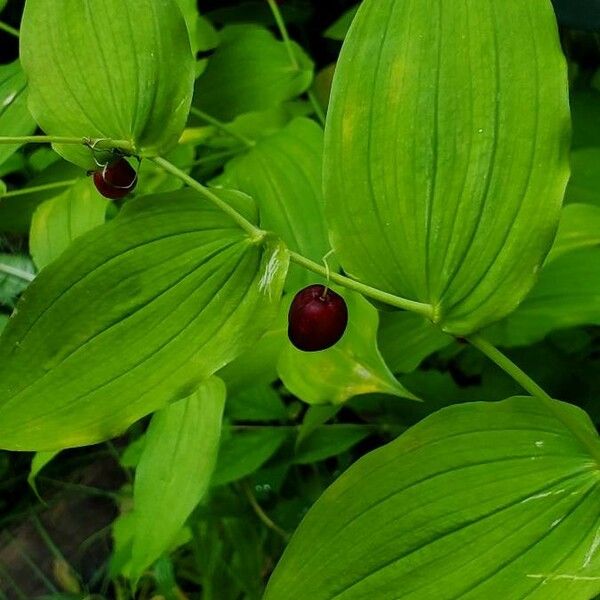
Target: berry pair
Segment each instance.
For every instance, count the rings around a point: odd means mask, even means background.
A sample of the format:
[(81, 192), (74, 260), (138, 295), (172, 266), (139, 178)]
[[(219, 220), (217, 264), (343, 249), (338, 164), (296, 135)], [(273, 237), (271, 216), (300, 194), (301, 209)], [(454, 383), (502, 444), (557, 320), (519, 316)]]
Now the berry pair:
[(348, 311), (344, 299), (338, 294), (322, 285), (317, 284), (306, 287), (295, 296), (290, 308), (288, 318), (288, 336), (293, 345), (302, 351), (311, 352), (324, 350), (336, 344), (344, 334), (348, 320)]
[(123, 198), (128, 194), (133, 191), (137, 183), (137, 172), (126, 159), (122, 157), (108, 163), (100, 170), (93, 172), (93, 180), (96, 188), (100, 194), (109, 199), (116, 200)]

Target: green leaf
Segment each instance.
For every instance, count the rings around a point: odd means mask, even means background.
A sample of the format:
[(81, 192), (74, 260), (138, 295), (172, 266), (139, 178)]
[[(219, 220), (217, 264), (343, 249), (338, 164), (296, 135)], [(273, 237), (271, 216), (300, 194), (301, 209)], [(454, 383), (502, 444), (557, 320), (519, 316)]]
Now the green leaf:
[[(16, 314), (0, 337), (0, 448), (46, 450), (89, 444), (113, 437), (137, 419), (191, 393), (199, 384), (250, 346), (263, 334), (276, 314), (287, 265), (287, 251), (275, 239), (257, 245), (229, 217), (189, 190), (136, 199), (126, 205), (117, 218), (75, 240), (60, 258), (43, 270), (24, 296)], [(237, 192), (220, 191), (220, 196), (248, 214), (248, 197)]]
[(462, 336), (510, 313), (529, 291), (555, 234), (568, 173), (569, 117), (566, 70), (550, 0), (505, 0), (500, 11), (496, 0), (482, 0), (475, 9), (468, 3), (447, 3), (440, 0), (364, 0), (345, 42), (336, 71), (326, 133), (324, 176), (326, 211), (334, 249), (345, 270), (361, 281), (391, 293), (433, 305), (435, 318), (447, 332)]
[(356, 16), (359, 7), (358, 5), (349, 9), (328, 28), (324, 33), (324, 37), (335, 40), (342, 41), (344, 40), (355, 16)]
[(515, 346), (528, 345), (543, 339), (549, 332), (584, 325), (600, 325), (600, 247), (578, 249), (560, 256), (544, 267), (538, 282), (532, 291), (515, 311), (498, 323), (490, 327), (488, 336), (497, 344), (505, 346)]
[[(183, 182), (163, 169), (152, 161), (142, 161), (138, 173), (138, 182), (136, 188), (136, 195), (152, 194), (177, 190), (183, 188)], [(190, 145), (180, 144), (163, 157), (176, 166), (188, 173), (194, 160), (194, 148)]]
[[(0, 130), (3, 136), (23, 136), (31, 134), (35, 129), (35, 123), (28, 110), (26, 97), (27, 83), (25, 75), (18, 60), (7, 65), (0, 65)], [(0, 145), (0, 165), (19, 148), (19, 145)]]
[[(27, 0), (21, 28), (21, 59), (29, 81), (29, 107), (38, 124), (50, 135), (116, 139), (131, 142), (135, 155), (150, 156), (163, 154), (176, 144), (185, 124), (191, 99), (194, 76), (194, 61), (190, 48), (185, 22), (175, 0), (106, 0), (101, 3), (90, 0), (74, 3), (69, 0), (55, 0), (50, 4), (44, 0)], [(56, 146), (57, 151), (66, 158), (85, 168), (93, 168), (92, 152), (82, 146)]]
[(30, 280), (36, 271), (30, 258), (24, 255), (16, 254), (6, 254), (0, 253), (0, 303), (13, 308), (18, 297), (30, 284)]
[(227, 415), (230, 419), (249, 422), (256, 421), (262, 422), (267, 421), (281, 421), (287, 419), (287, 414), (285, 406), (280, 396), (277, 391), (268, 385), (257, 385), (246, 389), (237, 391), (237, 393), (228, 398), (227, 407)]
[(591, 446), (598, 448), (598, 437), (588, 417), (579, 408), (556, 402), (552, 414), (538, 400), (522, 397), (495, 403), (476, 403), (450, 407), (432, 415), (390, 444), (361, 458), (322, 495), (299, 526), (270, 581), (264, 600), (346, 600), (396, 598), (416, 600), (551, 598), (587, 600), (600, 591), (600, 572), (598, 559), (598, 506), (600, 495), (598, 466), (588, 450), (559, 419), (572, 419)]
[(342, 453), (348, 450), (367, 437), (371, 432), (363, 426), (357, 425), (332, 425), (320, 427), (304, 439), (298, 446), (293, 462), (296, 464), (309, 464), (327, 459)]
[[(600, 175), (598, 171), (598, 164), (600, 164), (600, 148), (596, 147), (584, 148), (576, 150), (571, 153), (571, 163), (572, 175), (566, 191), (565, 201), (568, 202), (593, 204), (600, 207)], [(596, 115), (596, 120), (600, 120), (600, 115)], [(600, 104), (600, 95), (597, 100)]]
[(562, 214), (556, 239), (550, 253), (547, 258), (547, 263), (568, 252), (581, 248), (600, 245), (600, 204), (596, 206), (587, 204), (571, 204), (564, 207)]
[(290, 433), (284, 429), (274, 426), (240, 431), (232, 433), (229, 438), (224, 439), (219, 452), (217, 465), (212, 482), (213, 486), (223, 485), (243, 478), (253, 473), (269, 460), (282, 445)]
[(225, 27), (221, 32), (221, 42), (203, 74), (197, 79), (194, 96), (194, 105), (213, 116), (222, 120), (228, 121), (243, 113), (268, 109), (276, 106), (301, 94), (309, 88), (313, 74), (313, 65), (311, 60), (297, 44), (292, 42), (293, 53), (298, 65), (298, 69), (292, 66), (285, 44), (277, 40), (268, 29), (252, 25), (236, 25)]
[(43, 468), (57, 456), (60, 451), (43, 452), (37, 452), (33, 456), (27, 481), (29, 485), (37, 497), (41, 500), (40, 496), (37, 489), (36, 480), (37, 476)]
[(398, 382), (386, 365), (377, 347), (378, 314), (376, 309), (359, 294), (352, 292), (343, 292), (348, 308), (348, 327), (342, 339), (335, 346), (320, 352), (307, 353), (296, 349), (288, 340), (278, 362), (278, 374), (289, 391), (302, 400), (311, 404), (321, 404), (325, 403), (340, 404), (353, 396), (373, 392), (381, 392), (405, 398), (417, 399)]
[(1, 313), (0, 314), (0, 334), (2, 331), (6, 326), (8, 322), (9, 318), (9, 316), (5, 314)]
[[(254, 198), (259, 206), (262, 228), (271, 231), (276, 231), (291, 250), (299, 252), (306, 257), (320, 262), (330, 249), (324, 216), (324, 206), (321, 188), (323, 143), (323, 131), (314, 121), (304, 118), (297, 118), (278, 133), (262, 139), (248, 152), (228, 162), (221, 180), (224, 186), (241, 190)], [(294, 266), (290, 271), (286, 285), (287, 289), (294, 290), (309, 284), (315, 277), (303, 269)]]
[(220, 379), (213, 377), (205, 383), (190, 397), (170, 405), (153, 416), (146, 437), (146, 442), (136, 472), (134, 487), (134, 517), (136, 521), (132, 553), (131, 574), (134, 581), (167, 549), (195, 507), (202, 499), (209, 487), (218, 452), (226, 388)]
[(65, 161), (60, 160), (49, 165), (29, 181), (27, 186), (18, 189), (19, 195), (4, 197), (0, 196), (0, 231), (4, 232), (25, 234), (29, 233), (32, 217), (37, 207), (45, 201), (55, 197), (62, 193), (77, 180), (81, 178), (81, 169)]
[(416, 370), (423, 360), (433, 353), (444, 348), (453, 342), (453, 338), (443, 332), (429, 321), (416, 314), (407, 312), (381, 312), (378, 339), (378, 344), (382, 355), (389, 368), (394, 372), (402, 372), (406, 373)]
[(108, 202), (96, 190), (90, 179), (81, 179), (59, 196), (40, 205), (33, 216), (29, 239), (31, 255), (37, 267), (41, 269), (60, 256), (73, 240), (95, 227), (104, 223)]

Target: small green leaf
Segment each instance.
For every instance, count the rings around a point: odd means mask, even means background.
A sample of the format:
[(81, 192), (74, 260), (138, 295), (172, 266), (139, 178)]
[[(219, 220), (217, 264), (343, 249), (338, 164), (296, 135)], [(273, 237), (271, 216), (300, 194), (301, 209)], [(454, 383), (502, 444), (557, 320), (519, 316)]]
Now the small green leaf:
[[(600, 564), (598, 560), (598, 504), (600, 500), (600, 473), (589, 447), (598, 449), (598, 436), (588, 416), (576, 407), (556, 402), (552, 413), (536, 399), (520, 397), (497, 403), (475, 403), (450, 407), (432, 415), (389, 444), (361, 458), (320, 497), (296, 531), (268, 585), (264, 600), (353, 600), (393, 598), (424, 600), (527, 598), (566, 598), (588, 600), (600, 591)], [(586, 446), (559, 419), (566, 418), (575, 423)]]
[(98, 193), (90, 180), (83, 179), (68, 188), (65, 192), (53, 199), (45, 202), (39, 206), (33, 216), (30, 233), (30, 251), (36, 265), (40, 270), (60, 256), (73, 240), (95, 227), (104, 223), (108, 202)]
[(212, 482), (213, 486), (223, 485), (243, 478), (257, 470), (274, 455), (288, 437), (290, 433), (284, 429), (276, 426), (244, 430), (231, 433), (230, 437), (223, 440), (218, 457), (217, 465)]
[(29, 286), (35, 272), (34, 264), (29, 257), (18, 254), (6, 254), (0, 253), (0, 303), (12, 308), (20, 294)]
[[(306, 257), (320, 262), (330, 249), (324, 217), (324, 206), (321, 188), (322, 171), (323, 131), (314, 121), (298, 117), (278, 133), (262, 139), (248, 152), (228, 162), (221, 180), (224, 186), (243, 191), (253, 197), (258, 202), (262, 228), (271, 231), (276, 231), (291, 250), (299, 252)], [(295, 290), (310, 283), (315, 277), (303, 269), (294, 266), (290, 271), (286, 285), (287, 289)]]
[(359, 6), (358, 5), (349, 9), (326, 30), (323, 35), (327, 38), (339, 41), (343, 41), (345, 38), (355, 16), (358, 11)]
[(305, 438), (298, 446), (293, 462), (296, 464), (309, 464), (327, 459), (347, 451), (364, 439), (371, 433), (366, 427), (358, 425), (333, 425), (320, 427)]
[[(152, 194), (178, 190), (183, 187), (183, 182), (163, 169), (152, 161), (142, 161), (138, 173), (138, 182), (136, 188), (136, 195)], [(181, 144), (177, 146), (163, 157), (167, 160), (188, 173), (194, 160), (194, 146)]]
[(341, 340), (331, 348), (320, 352), (308, 353), (298, 350), (288, 341), (279, 359), (278, 368), (279, 375), (288, 390), (305, 402), (312, 404), (321, 404), (326, 403), (341, 404), (352, 396), (373, 392), (380, 392), (412, 399), (417, 399), (398, 382), (386, 365), (377, 347), (378, 314), (376, 309), (359, 294), (352, 292), (344, 292), (349, 314), (347, 330)]
[(385, 362), (393, 373), (402, 372), (406, 373), (416, 370), (423, 360), (433, 353), (444, 348), (453, 342), (453, 338), (443, 332), (429, 321), (418, 315), (407, 312), (381, 312), (378, 336), (378, 345)]
[(528, 293), (554, 237), (568, 175), (569, 113), (566, 63), (560, 46), (555, 17), (549, 0), (505, 0), (500, 11), (497, 0), (461, 3), (438, 0), (364, 0), (344, 44), (335, 75), (325, 139), (324, 184), (327, 216), (333, 246), (344, 269), (365, 284), (434, 306), (434, 318), (450, 334), (465, 335), (510, 313)]
[(131, 577), (135, 580), (167, 549), (195, 507), (202, 499), (209, 487), (218, 452), (226, 388), (220, 379), (213, 377), (205, 383), (190, 397), (170, 405), (154, 414), (147, 433), (145, 445), (136, 472), (134, 487), (134, 517), (136, 522), (133, 543), (131, 567)]
[(60, 450), (45, 452), (38, 452), (34, 454), (31, 464), (29, 474), (27, 478), (27, 482), (37, 497), (41, 500), (37, 489), (36, 480), (37, 476), (43, 468), (59, 454)]
[(584, 248), (561, 255), (544, 267), (536, 286), (516, 310), (503, 320), (490, 327), (487, 334), (496, 344), (506, 346), (519, 346), (531, 344), (543, 339), (549, 332), (584, 325), (600, 325), (600, 247)]
[(554, 244), (547, 258), (547, 263), (561, 256), (566, 253), (580, 248), (591, 247), (600, 245), (600, 204), (596, 206), (587, 204), (569, 204), (563, 209), (558, 231)]
[(28, 234), (30, 229), (33, 214), (40, 204), (63, 193), (69, 187), (74, 184), (76, 180), (81, 179), (81, 169), (63, 160), (59, 160), (49, 165), (29, 181), (27, 185), (18, 189), (18, 195), (4, 197), (0, 196), (0, 231), (12, 233)]
[[(89, 444), (113, 437), (139, 418), (189, 394), (200, 383), (257, 341), (276, 315), (288, 261), (286, 249), (274, 239), (257, 245), (226, 215), (188, 189), (161, 195), (143, 197), (128, 203), (116, 219), (76, 239), (61, 256), (41, 272), (22, 299), (16, 314), (0, 337), (0, 448), (46, 450)], [(250, 198), (239, 193), (220, 191), (221, 196), (251, 217)]]
[(221, 32), (221, 43), (211, 58), (204, 73), (197, 79), (194, 96), (194, 105), (213, 116), (222, 120), (229, 121), (243, 113), (272, 108), (305, 92), (311, 84), (313, 73), (313, 63), (298, 45), (292, 42), (293, 53), (298, 66), (292, 66), (290, 57), (284, 43), (277, 40), (268, 29), (252, 25), (235, 25), (226, 27)]
[[(29, 83), (29, 107), (39, 125), (50, 135), (115, 139), (130, 142), (136, 155), (151, 156), (163, 154), (176, 143), (185, 125), (192, 94), (194, 75), (194, 63), (184, 20), (175, 0), (106, 0), (100, 3), (89, 0), (74, 3), (70, 0), (27, 0), (21, 28), (21, 58)], [(91, 151), (83, 146), (56, 146), (56, 150), (65, 157), (85, 168), (94, 168)]]
[(233, 420), (249, 422), (256, 421), (262, 422), (267, 421), (281, 421), (287, 419), (287, 414), (285, 406), (280, 396), (275, 389), (268, 385), (258, 385), (242, 390), (238, 390), (235, 394), (228, 397), (227, 408), (227, 417)]
[[(0, 131), (3, 136), (23, 136), (31, 134), (36, 128), (35, 123), (27, 107), (26, 93), (27, 87), (27, 81), (19, 62), (16, 61), (5, 65), (0, 65)], [(19, 148), (19, 145), (0, 145), (0, 165)]]

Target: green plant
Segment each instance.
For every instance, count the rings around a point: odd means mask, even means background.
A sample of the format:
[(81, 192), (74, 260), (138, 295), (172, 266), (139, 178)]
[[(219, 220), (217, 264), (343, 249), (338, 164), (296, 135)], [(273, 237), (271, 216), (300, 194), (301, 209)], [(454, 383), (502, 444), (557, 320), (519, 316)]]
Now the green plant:
[[(600, 593), (600, 441), (592, 418), (555, 391), (551, 394), (496, 346), (532, 345), (560, 330), (564, 372), (582, 360), (592, 369), (597, 332), (566, 328), (598, 324), (598, 174), (579, 167), (569, 187), (570, 110), (567, 66), (550, 0), (485, 0), (475, 3), (435, 0), (365, 0), (326, 33), (344, 41), (329, 98), (321, 93), (311, 57), (291, 39), (276, 0), (221, 11), (214, 19), (242, 18), (218, 30), (186, 0), (26, 0), (21, 28), (20, 60), (7, 67), (5, 80), (19, 86), (0, 115), (0, 165), (21, 156), (40, 177), (0, 195), (0, 230), (28, 235), (31, 256), (9, 248), (0, 258), (2, 304), (15, 310), (0, 323), (0, 449), (36, 452), (30, 482), (64, 449), (97, 444), (126, 434), (119, 461), (133, 481), (121, 490), (108, 576), (118, 596), (183, 598), (185, 582), (198, 586), (202, 598), (276, 600), (593, 598)], [(596, 157), (600, 135), (582, 146), (575, 121), (574, 167)], [(276, 521), (261, 505), (276, 490)], [(46, 155), (19, 147), (51, 143)], [(370, 452), (372, 435), (385, 445)], [(282, 41), (256, 19), (276, 27)], [(316, 466), (336, 456), (335, 468)], [(124, 202), (108, 204), (95, 192)], [(44, 133), (33, 136), (32, 117)], [(26, 86), (30, 115), (20, 94)], [(429, 357), (429, 371), (415, 369)]]

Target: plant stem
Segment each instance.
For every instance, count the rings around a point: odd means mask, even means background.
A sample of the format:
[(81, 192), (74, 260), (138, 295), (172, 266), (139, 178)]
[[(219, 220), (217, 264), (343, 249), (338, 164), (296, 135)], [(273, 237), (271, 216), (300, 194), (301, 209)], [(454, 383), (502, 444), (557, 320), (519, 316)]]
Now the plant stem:
[(7, 24), (1, 21), (0, 22), (0, 30), (1, 30), (19, 39), (20, 35), (20, 34), (18, 30)]
[(342, 286), (356, 291), (368, 297), (394, 307), (418, 313), (427, 318), (432, 318), (433, 314), (433, 308), (431, 305), (411, 300), (394, 295), (372, 287), (340, 274), (329, 272), (326, 268), (315, 262), (302, 256), (295, 252), (290, 252), (290, 260), (295, 263), (311, 271), (321, 275)]
[(38, 143), (66, 144), (94, 146), (95, 148), (107, 150), (117, 148), (129, 152), (133, 152), (133, 145), (128, 141), (103, 138), (66, 137), (62, 136), (32, 135), (34, 136), (4, 136), (0, 137), (0, 144), (15, 144)]
[(194, 107), (190, 107), (190, 113), (229, 135), (244, 144), (248, 148), (255, 146), (255, 142), (237, 132), (227, 124), (222, 122), (202, 111)]
[(65, 180), (57, 182), (23, 188), (16, 190), (12, 190), (0, 195), (0, 199), (2, 199), (35, 193), (70, 186), (77, 182), (76, 178), (71, 180)]
[(35, 275), (19, 268), (10, 266), (0, 262), (0, 272), (23, 280), (29, 282), (33, 281), (35, 279)]
[(286, 25), (278, 6), (275, 0), (268, 0), (268, 3), (278, 28), (283, 41), (286, 47), (292, 66), (295, 70), (299, 70), (300, 66), (294, 51), (287, 29)]
[(253, 238), (257, 240), (265, 238), (266, 232), (255, 226), (233, 208), (221, 199), (208, 188), (192, 178), (186, 173), (165, 159), (160, 157), (155, 157), (152, 160), (166, 171), (177, 177), (193, 189), (197, 191), (216, 206), (231, 217), (237, 224)]
[(479, 335), (474, 335), (467, 338), (470, 344), (477, 348), (520, 385), (532, 396), (536, 398), (571, 432), (600, 464), (600, 445), (596, 440), (592, 440), (582, 431), (581, 424), (567, 412), (559, 409), (557, 402), (553, 399), (532, 379), (521, 369), (505, 355), (488, 341)]
[(264, 511), (255, 497), (247, 481), (242, 484), (244, 492), (250, 504), (258, 518), (263, 522), (263, 524), (283, 538), (286, 543), (289, 539), (289, 534), (275, 523)]
[(325, 113), (312, 89), (308, 89), (307, 95), (312, 106), (315, 114), (320, 122), (323, 127), (326, 122), (326, 117)]

